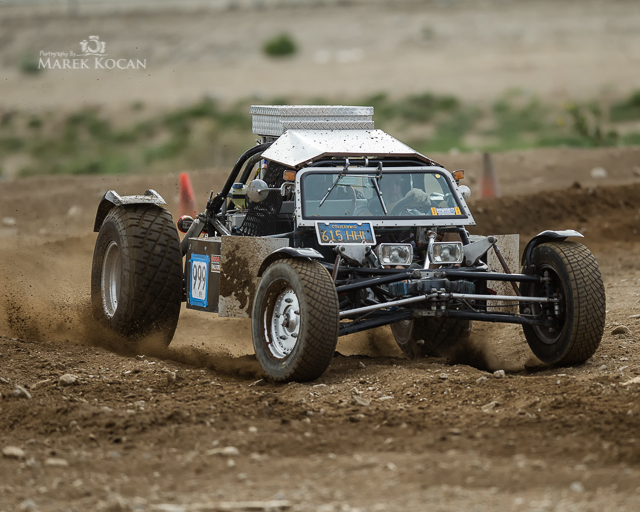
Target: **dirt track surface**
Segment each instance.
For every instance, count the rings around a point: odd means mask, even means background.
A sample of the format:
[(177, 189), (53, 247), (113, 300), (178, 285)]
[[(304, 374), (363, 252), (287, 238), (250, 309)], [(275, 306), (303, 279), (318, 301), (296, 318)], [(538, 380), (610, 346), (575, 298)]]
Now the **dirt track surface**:
[[(600, 349), (586, 365), (556, 369), (536, 366), (519, 327), (474, 324), (472, 364), (451, 364), (435, 359), (409, 361), (400, 357), (387, 328), (341, 339), (329, 370), (319, 380), (306, 384), (281, 385), (264, 382), (252, 352), (248, 322), (185, 310), (170, 350), (146, 349), (143, 355), (110, 352), (88, 317), (89, 274), (94, 241), (93, 216), (101, 193), (112, 187), (122, 193), (139, 193), (152, 186), (168, 199), (175, 216), (177, 176), (39, 178), (0, 183), (0, 218), (15, 217), (0, 226), (0, 446), (0, 511), (23, 510), (183, 511), (200, 510), (410, 510), (640, 510), (640, 384), (628, 382), (640, 375), (640, 265), (640, 178), (633, 178), (633, 167), (640, 164), (639, 152), (631, 149), (576, 151), (558, 150), (507, 153), (495, 159), (505, 198), (473, 202), (478, 234), (520, 233), (523, 241), (545, 228), (575, 228), (585, 232), (585, 241), (600, 263), (607, 290), (607, 325)], [(192, 175), (200, 202), (225, 179), (224, 173), (203, 172)], [(477, 156), (434, 156), (450, 168), (465, 167), (472, 182), (477, 176)], [(605, 166), (611, 177), (597, 182), (588, 177), (590, 168)], [(18, 384), (32, 399), (12, 396)], [(611, 334), (622, 323), (632, 334)], [(507, 371), (504, 379), (492, 376), (498, 368)]]

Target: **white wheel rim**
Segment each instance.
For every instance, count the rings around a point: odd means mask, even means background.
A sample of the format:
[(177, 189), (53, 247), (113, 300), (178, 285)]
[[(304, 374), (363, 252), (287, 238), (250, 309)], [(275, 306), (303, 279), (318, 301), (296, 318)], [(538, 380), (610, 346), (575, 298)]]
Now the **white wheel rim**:
[(293, 351), (298, 339), (300, 328), (300, 308), (297, 296), (292, 288), (287, 288), (278, 295), (270, 318), (266, 318), (269, 313), (269, 307), (265, 312), (265, 324), (269, 330), (268, 337), (271, 341), (268, 345), (270, 351), (273, 356), (279, 359), (285, 358)]
[(104, 312), (108, 318), (112, 318), (115, 314), (118, 304), (120, 290), (121, 272), (122, 274), (121, 263), (120, 250), (116, 242), (111, 241), (106, 249), (103, 263), (101, 285), (102, 301)]

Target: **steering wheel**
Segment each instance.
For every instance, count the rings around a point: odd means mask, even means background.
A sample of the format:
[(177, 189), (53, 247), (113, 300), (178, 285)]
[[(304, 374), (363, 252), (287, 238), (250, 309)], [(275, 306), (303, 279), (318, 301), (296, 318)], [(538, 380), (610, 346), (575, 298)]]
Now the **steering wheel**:
[[(405, 202), (401, 201), (392, 209), (391, 214), (392, 216), (415, 215), (426, 215), (427, 211), (422, 209), (427, 209), (431, 207), (425, 202), (413, 201)], [(410, 210), (418, 211), (417, 214), (411, 212)]]
[[(357, 192), (351, 185), (347, 185), (340, 189), (341, 190), (334, 189), (329, 197), (332, 199), (349, 200), (353, 202), (345, 209), (343, 215), (348, 216), (354, 215), (356, 210), (357, 202)], [(341, 215), (337, 211), (336, 214)]]
[(353, 203), (350, 209), (350, 215), (354, 215), (357, 205), (357, 197), (358, 197), (356, 189), (353, 186), (349, 185), (345, 188), (349, 189), (353, 197), (352, 198)]

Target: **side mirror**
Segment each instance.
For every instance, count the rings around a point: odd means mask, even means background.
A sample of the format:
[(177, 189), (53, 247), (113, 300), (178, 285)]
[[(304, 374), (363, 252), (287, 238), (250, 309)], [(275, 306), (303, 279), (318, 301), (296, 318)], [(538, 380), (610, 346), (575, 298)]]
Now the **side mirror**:
[(461, 185), (460, 187), (459, 185), (459, 191), (465, 201), (468, 200), (471, 194), (471, 191), (469, 187), (465, 185)]
[(187, 215), (182, 215), (177, 222), (177, 229), (183, 233), (187, 233), (187, 232), (191, 226), (193, 224), (194, 220), (191, 216)]
[(247, 188), (247, 196), (251, 202), (260, 202), (267, 198), (270, 189), (266, 183), (262, 180), (258, 179), (254, 179)]
[(287, 182), (283, 183), (281, 187), (277, 188), (271, 188), (262, 180), (258, 179), (254, 179), (249, 185), (246, 190), (246, 195), (251, 202), (260, 202), (267, 198), (269, 191), (279, 191), (283, 197), (287, 194), (287, 189), (295, 186), (295, 183)]

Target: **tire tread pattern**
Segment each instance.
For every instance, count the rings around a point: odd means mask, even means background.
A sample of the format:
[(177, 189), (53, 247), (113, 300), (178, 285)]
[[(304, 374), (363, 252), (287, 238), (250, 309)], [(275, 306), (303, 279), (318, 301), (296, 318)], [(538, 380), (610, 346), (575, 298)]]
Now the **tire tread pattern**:
[[(555, 253), (561, 260), (569, 277), (569, 285), (573, 306), (572, 324), (570, 326), (568, 345), (565, 351), (553, 364), (560, 366), (583, 363), (595, 353), (601, 341), (604, 331), (606, 312), (606, 296), (601, 274), (596, 260), (587, 247), (579, 243), (567, 241), (560, 242), (547, 242), (537, 247), (535, 251), (542, 251), (549, 250)], [(534, 251), (534, 262), (536, 254)]]
[[(306, 314), (306, 324), (303, 329), (305, 333), (301, 348), (300, 355), (290, 362), (285, 373), (269, 374), (268, 369), (263, 366), (269, 377), (279, 381), (296, 381), (300, 382), (313, 380), (321, 376), (329, 365), (337, 344), (339, 325), (339, 304), (336, 289), (330, 275), (320, 263), (304, 259), (281, 259), (269, 266), (263, 275), (263, 280), (269, 269), (277, 265), (287, 264), (295, 271), (301, 282), (304, 295), (297, 298), (300, 302), (305, 304)], [(254, 337), (258, 334), (254, 329)], [(259, 315), (257, 321), (262, 321)], [(263, 343), (262, 339), (257, 343)], [(257, 354), (260, 361), (260, 354)]]
[(305, 291), (305, 298), (308, 306), (309, 318), (307, 329), (308, 350), (304, 352), (294, 373), (293, 377), (296, 381), (317, 379), (326, 370), (334, 354), (338, 339), (339, 325), (339, 303), (335, 285), (324, 267), (316, 261), (310, 261), (298, 259), (292, 261), (291, 264), (301, 278)]
[[(127, 306), (118, 313), (118, 332), (134, 339), (156, 333), (160, 335), (164, 343), (168, 345), (176, 328), (182, 299), (182, 258), (179, 246), (179, 238), (172, 217), (168, 211), (155, 205), (139, 204), (113, 208), (106, 217), (103, 225), (111, 223), (122, 236), (121, 258), (123, 258), (123, 273), (119, 302)], [(101, 265), (102, 261), (96, 262), (94, 254), (94, 265)]]

